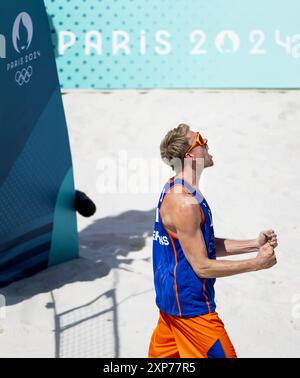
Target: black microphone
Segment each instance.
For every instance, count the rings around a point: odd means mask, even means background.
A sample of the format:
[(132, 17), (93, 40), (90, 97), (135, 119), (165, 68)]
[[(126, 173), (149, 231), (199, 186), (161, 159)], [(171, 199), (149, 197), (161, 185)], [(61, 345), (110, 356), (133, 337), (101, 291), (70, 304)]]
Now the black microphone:
[(74, 206), (77, 212), (83, 216), (86, 217), (90, 217), (95, 214), (96, 210), (96, 206), (94, 202), (84, 193), (80, 191), (76, 190), (75, 195)]

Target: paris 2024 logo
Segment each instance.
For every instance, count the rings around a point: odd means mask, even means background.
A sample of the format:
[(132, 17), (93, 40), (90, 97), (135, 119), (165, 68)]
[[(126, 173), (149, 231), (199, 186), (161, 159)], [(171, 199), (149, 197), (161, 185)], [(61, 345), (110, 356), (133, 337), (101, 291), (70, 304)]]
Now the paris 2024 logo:
[[(33, 61), (38, 59), (41, 55), (40, 51), (31, 51), (30, 48), (33, 40), (34, 30), (32, 19), (30, 15), (26, 12), (22, 12), (17, 15), (12, 27), (12, 44), (14, 49), (18, 54), (17, 58), (10, 60), (6, 66), (6, 71), (9, 73), (14, 73), (14, 81), (20, 86), (28, 84), (33, 76)], [(8, 45), (7, 39), (4, 35), (0, 35), (0, 59), (7, 59)]]

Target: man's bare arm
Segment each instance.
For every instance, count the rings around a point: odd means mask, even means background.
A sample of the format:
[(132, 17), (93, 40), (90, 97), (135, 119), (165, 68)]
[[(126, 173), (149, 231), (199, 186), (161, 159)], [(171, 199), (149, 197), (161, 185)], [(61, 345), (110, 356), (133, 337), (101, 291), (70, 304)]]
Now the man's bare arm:
[(259, 248), (259, 246), (256, 239), (248, 240), (235, 240), (219, 238), (215, 238), (216, 244), (216, 253), (217, 257), (222, 257), (247, 253), (253, 252), (257, 252)]
[(274, 250), (268, 243), (261, 247), (257, 256), (251, 259), (236, 261), (218, 260), (208, 259), (206, 247), (200, 226), (201, 216), (198, 205), (192, 204), (188, 198), (186, 199), (182, 196), (178, 196), (174, 205), (172, 215), (173, 223), (176, 229), (176, 233), (186, 257), (196, 274), (202, 278), (213, 278), (222, 277), (269, 268), (277, 263)]
[(268, 242), (269, 242), (272, 247), (276, 249), (277, 243), (277, 236), (274, 231), (274, 230), (271, 229), (260, 232), (260, 233), (257, 239), (245, 240), (235, 240), (219, 238), (215, 238), (216, 242), (216, 253), (217, 257), (222, 257), (241, 254), (255, 252), (257, 252), (261, 246)]

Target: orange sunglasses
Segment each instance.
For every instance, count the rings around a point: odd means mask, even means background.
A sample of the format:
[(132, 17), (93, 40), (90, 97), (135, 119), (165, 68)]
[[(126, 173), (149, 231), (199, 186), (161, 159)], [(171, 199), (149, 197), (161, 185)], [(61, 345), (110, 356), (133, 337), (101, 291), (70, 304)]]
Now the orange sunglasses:
[(201, 132), (197, 132), (196, 140), (195, 141), (189, 148), (186, 152), (185, 154), (189, 153), (193, 149), (198, 146), (201, 146), (206, 145), (208, 140), (202, 137), (200, 133)]

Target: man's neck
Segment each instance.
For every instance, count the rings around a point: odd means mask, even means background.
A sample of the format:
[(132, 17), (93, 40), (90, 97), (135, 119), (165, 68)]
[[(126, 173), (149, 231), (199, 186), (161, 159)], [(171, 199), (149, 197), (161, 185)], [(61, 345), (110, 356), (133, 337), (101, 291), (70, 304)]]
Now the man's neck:
[(181, 171), (181, 172), (176, 174), (175, 177), (175, 179), (182, 179), (184, 180), (191, 185), (194, 189), (199, 190), (199, 187), (201, 175), (199, 177), (199, 175), (197, 176), (195, 171), (191, 172), (190, 171), (186, 172), (187, 171)]

